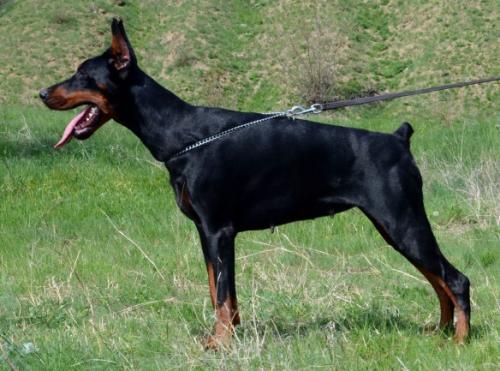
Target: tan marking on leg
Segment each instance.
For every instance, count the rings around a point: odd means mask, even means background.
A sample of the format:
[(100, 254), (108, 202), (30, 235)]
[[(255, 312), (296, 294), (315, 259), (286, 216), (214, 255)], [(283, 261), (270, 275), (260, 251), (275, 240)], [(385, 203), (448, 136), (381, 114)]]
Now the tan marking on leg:
[(205, 348), (210, 349), (216, 350), (223, 346), (228, 346), (232, 337), (234, 333), (234, 324), (233, 324), (237, 314), (237, 312), (235, 313), (233, 308), (234, 300), (229, 296), (222, 305), (217, 307), (216, 312), (216, 322), (214, 328), (214, 334), (208, 337), (205, 343)]
[(212, 264), (209, 261), (207, 264), (207, 269), (209, 285), (210, 295), (212, 306), (214, 308), (215, 308), (216, 298), (216, 292), (215, 279), (214, 272)]
[(453, 337), (454, 341), (458, 344), (464, 344), (465, 339), (468, 337), (469, 331), (469, 321), (467, 316), (464, 311), (460, 310), (458, 311), (457, 312), (457, 320), (454, 338)]
[(440, 304), (441, 313), (439, 325), (439, 328), (443, 329), (453, 323), (453, 316), (454, 304), (448, 296), (445, 291), (437, 281), (437, 277), (424, 269), (417, 267), (430, 283), (434, 289), (438, 297)]
[(457, 344), (463, 344), (465, 339), (468, 335), (469, 331), (469, 321), (468, 317), (458, 303), (457, 299), (448, 286), (442, 279), (433, 273), (427, 272), (427, 274), (431, 277), (432, 281), (442, 289), (452, 302), (455, 308), (457, 323), (456, 321), (454, 340)]

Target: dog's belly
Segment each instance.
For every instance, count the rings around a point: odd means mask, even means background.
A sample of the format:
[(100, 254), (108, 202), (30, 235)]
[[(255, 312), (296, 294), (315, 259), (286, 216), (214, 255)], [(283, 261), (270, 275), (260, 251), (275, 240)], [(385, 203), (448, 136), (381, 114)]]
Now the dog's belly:
[(324, 216), (333, 215), (351, 208), (354, 206), (347, 202), (343, 201), (341, 197), (330, 196), (326, 197), (305, 197), (286, 195), (278, 196), (269, 199), (265, 199), (250, 203), (244, 202), (240, 206), (236, 211), (234, 219), (235, 228), (240, 231), (264, 229), (296, 221), (311, 219)]

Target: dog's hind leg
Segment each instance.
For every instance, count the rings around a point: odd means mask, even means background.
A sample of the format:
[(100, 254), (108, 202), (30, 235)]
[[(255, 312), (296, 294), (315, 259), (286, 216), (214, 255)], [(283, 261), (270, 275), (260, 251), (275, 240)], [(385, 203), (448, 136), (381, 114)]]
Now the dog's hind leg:
[(429, 281), (439, 297), (441, 312), (440, 327), (445, 327), (451, 325), (453, 321), (453, 308), (456, 312), (456, 324), (454, 340), (458, 343), (462, 343), (468, 334), (470, 325), (470, 303), (469, 288), (470, 284), (468, 278), (460, 272), (444, 257), (439, 248), (425, 213), (420, 187), (415, 187), (415, 182), (406, 188), (404, 180), (396, 187), (386, 184), (383, 192), (371, 193), (360, 208), (370, 219), (387, 242), (410, 261)]

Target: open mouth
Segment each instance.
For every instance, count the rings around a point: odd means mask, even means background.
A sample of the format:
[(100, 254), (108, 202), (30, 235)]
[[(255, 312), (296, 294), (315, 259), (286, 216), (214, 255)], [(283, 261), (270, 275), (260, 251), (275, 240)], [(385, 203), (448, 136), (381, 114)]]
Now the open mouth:
[(102, 125), (106, 120), (106, 116), (99, 108), (99, 107), (93, 104), (89, 104), (84, 110), (72, 119), (66, 127), (62, 136), (58, 143), (53, 147), (60, 148), (68, 142), (74, 137), (80, 140), (86, 139), (92, 135), (94, 131)]

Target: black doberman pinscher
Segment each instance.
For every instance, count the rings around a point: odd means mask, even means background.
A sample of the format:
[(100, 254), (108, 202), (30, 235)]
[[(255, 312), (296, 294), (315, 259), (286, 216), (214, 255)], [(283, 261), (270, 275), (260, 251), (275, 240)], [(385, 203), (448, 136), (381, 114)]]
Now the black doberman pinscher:
[(72, 77), (65, 81), (40, 91), (40, 96), (49, 109), (66, 110), (82, 105), (87, 107), (70, 122), (56, 147), (62, 146), (72, 138), (85, 139), (111, 118), (136, 134), (157, 160), (166, 164), (180, 210), (194, 222), (199, 233), (209, 279), (211, 300), (216, 312), (214, 335), (209, 337), (206, 346), (213, 348), (228, 342), (240, 321), (236, 297), (234, 240), (238, 232), (268, 228), (290, 222), (334, 214), (356, 207), (362, 210), (389, 244), (406, 257), (430, 282), (438, 296), (441, 310), (440, 327), (452, 326), (456, 310), (455, 340), (460, 343), (468, 336), (470, 320), (469, 280), (446, 260), (439, 248), (425, 213), (422, 192), (422, 179), (410, 152), (411, 125), (405, 123), (392, 135), (281, 117), (270, 118), (265, 122), (232, 132), (203, 146), (187, 148), (192, 144), (242, 124), (268, 117), (264, 114), (239, 112), (218, 108), (199, 107), (188, 104), (161, 86), (140, 69), (121, 20), (113, 19), (111, 47), (102, 54), (83, 62)]

